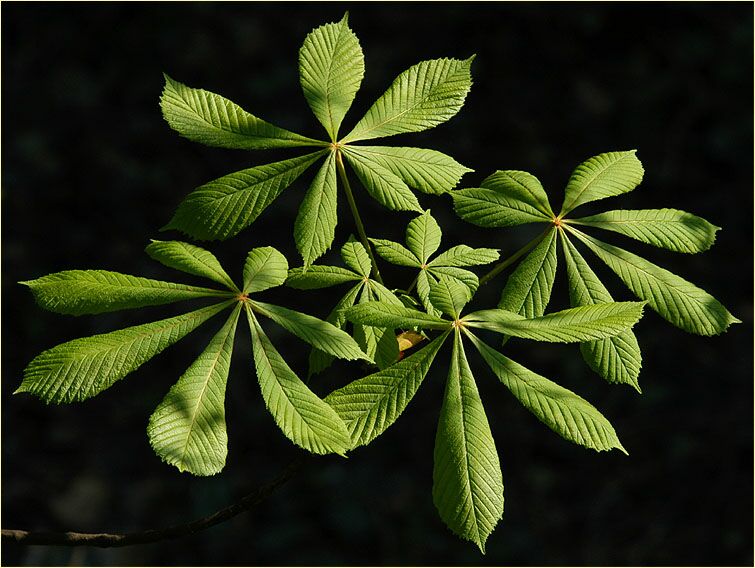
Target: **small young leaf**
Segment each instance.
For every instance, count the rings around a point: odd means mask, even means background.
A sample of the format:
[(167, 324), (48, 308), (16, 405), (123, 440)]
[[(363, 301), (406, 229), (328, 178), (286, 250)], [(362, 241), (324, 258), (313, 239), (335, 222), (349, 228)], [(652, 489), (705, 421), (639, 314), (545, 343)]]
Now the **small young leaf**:
[(310, 166), (323, 155), (323, 150), (299, 157), (259, 166), (229, 174), (197, 188), (182, 201), (170, 222), (160, 230), (176, 229), (198, 240), (225, 240), (234, 236), (253, 222), (264, 210), (270, 204)]
[(382, 239), (370, 238), (370, 242), (375, 246), (376, 253), (390, 263), (401, 266), (414, 267), (420, 267), (422, 263), (414, 254), (401, 244), (388, 240)]
[(341, 247), (341, 257), (343, 261), (349, 268), (363, 277), (369, 277), (372, 267), (369, 255), (362, 243), (357, 241), (351, 236), (347, 242)]
[(67, 270), (20, 283), (30, 288), (38, 305), (47, 310), (57, 313), (71, 315), (97, 314), (127, 309), (166, 304), (184, 300), (208, 297), (227, 297), (230, 293), (222, 291), (137, 277), (104, 270)]
[[(632, 331), (625, 331), (615, 336), (590, 342), (580, 343), (580, 349), (583, 357), (588, 366), (611, 383), (631, 384), (638, 392), (641, 392), (638, 382), (641, 365), (641, 352), (637, 339)], [(562, 246), (566, 263), (571, 303), (574, 307), (599, 303), (613, 302), (613, 298), (563, 231), (560, 231)]]
[(523, 171), (506, 170), (504, 171), (497, 171), (482, 182), (481, 187), (493, 190), (503, 195), (531, 205), (549, 218), (553, 218), (554, 214), (552, 210), (546, 193), (540, 182), (535, 176)]
[(282, 285), (288, 277), (288, 263), (285, 257), (273, 247), (259, 247), (253, 249), (248, 253), (243, 270), (244, 293), (254, 293)]
[(363, 359), (371, 362), (370, 358), (362, 351), (352, 337), (337, 327), (321, 319), (286, 308), (256, 301), (251, 303), (252, 309), (268, 317), (296, 336), (318, 349), (339, 358), (350, 360)]
[(462, 319), (469, 326), (485, 329), (512, 336), (539, 341), (554, 342), (577, 342), (588, 341), (616, 335), (630, 328), (640, 319), (645, 302), (616, 302), (608, 304), (597, 304), (568, 309), (532, 319), (528, 319), (515, 313), (499, 309), (483, 310), (468, 315)]
[(519, 401), (526, 408), (551, 429), (567, 440), (597, 451), (607, 451), (615, 448), (627, 454), (609, 421), (592, 405), (574, 393), (510, 360), (480, 340), (469, 332), (469, 337), (494, 373)]
[(402, 180), (388, 169), (378, 164), (364, 159), (360, 154), (351, 152), (349, 147), (344, 147), (343, 152), (360, 181), (371, 196), (382, 205), (392, 210), (409, 211), (422, 211), (416, 196)]
[(296, 375), (285, 362), (266, 335), (251, 311), (246, 310), (251, 332), (254, 359), (258, 379), (266, 406), (280, 429), (293, 443), (315, 454), (337, 453), (342, 455), (351, 448), (351, 441), (345, 425), (332, 408), (313, 393)]
[(472, 83), (470, 73), (473, 56), (466, 60), (442, 59), (423, 61), (411, 67), (399, 75), (388, 89), (372, 106), (349, 134), (344, 137), (343, 142), (352, 142), (390, 136), (402, 133), (422, 131), (436, 126), (452, 118), (461, 108)]
[(294, 236), (297, 248), (302, 257), (305, 269), (329, 249), (334, 239), (337, 220), (337, 183), (335, 153), (330, 153), (321, 167), (305, 195), (298, 212), (294, 227)]
[(33, 359), (25, 369), (23, 381), (15, 393), (28, 392), (49, 403), (59, 404), (85, 400), (100, 393), (188, 334), (210, 318), (229, 306), (234, 301), (228, 301), (171, 318), (67, 342), (45, 351)]
[(543, 315), (550, 299), (557, 268), (556, 239), (557, 231), (554, 227), (515, 269), (510, 275), (502, 292), (498, 307), (521, 315), (528, 318), (538, 317)]
[(569, 220), (569, 223), (595, 227), (616, 232), (654, 246), (682, 253), (697, 253), (709, 249), (715, 241), (716, 233), (720, 229), (702, 218), (683, 211), (672, 209), (620, 210), (608, 211), (597, 215)]
[(339, 127), (359, 88), (364, 75), (364, 58), (358, 39), (348, 26), (348, 13), (340, 22), (327, 24), (313, 30), (305, 39), (299, 53), (299, 65), (300, 79), (304, 94), (314, 114), (323, 125), (333, 141), (337, 140)]
[(580, 205), (589, 202), (623, 194), (632, 190), (642, 182), (644, 170), (640, 161), (636, 156), (636, 150), (630, 151), (605, 153), (591, 158), (579, 165), (572, 174), (565, 190), (565, 197), (560, 216), (563, 216)]
[(452, 359), (435, 441), (433, 481), (433, 500), (441, 517), (453, 532), (462, 538), (474, 542), (484, 554), (486, 540), (502, 517), (504, 504), (502, 473), (498, 455), (481, 400), (457, 331), (455, 335)]
[(733, 323), (741, 323), (724, 306), (708, 293), (676, 275), (636, 255), (588, 236), (572, 227), (567, 228), (590, 248), (597, 256), (611, 268), (635, 295), (646, 301), (650, 307), (672, 324), (688, 332), (706, 336), (717, 335), (724, 332)]
[(360, 280), (360, 276), (351, 271), (340, 267), (320, 265), (311, 265), (305, 272), (303, 268), (294, 268), (289, 270), (287, 279), (285, 282), (286, 286), (296, 289), (303, 290), (319, 289), (333, 286), (348, 282)]
[(440, 246), (442, 235), (440, 227), (427, 209), (423, 214), (416, 217), (408, 223), (406, 231), (406, 241), (408, 248), (417, 258), (423, 264), (427, 264), (429, 257), (437, 251)]
[(482, 188), (468, 188), (454, 191), (450, 193), (454, 201), (454, 207), (456, 212), (463, 220), (481, 227), (508, 227), (531, 223), (551, 222), (551, 218), (529, 203), (494, 190)]
[(238, 288), (213, 254), (202, 248), (188, 243), (177, 241), (161, 241), (153, 240), (144, 250), (153, 259), (168, 267), (194, 275), (207, 278), (225, 286), (238, 293)]
[(195, 475), (212, 476), (224, 469), (227, 453), (227, 439), (224, 402), (234, 340), (241, 304), (237, 304), (230, 317), (205, 350), (173, 386), (152, 415), (147, 428), (150, 444), (161, 459), (182, 471), (187, 471)]
[(457, 185), (464, 174), (473, 171), (458, 163), (453, 158), (435, 150), (405, 147), (367, 146), (360, 146), (348, 145), (349, 152), (360, 156), (364, 162), (372, 163), (387, 169), (397, 176), (409, 187), (430, 194), (439, 195), (450, 191)]
[[(325, 321), (340, 329), (344, 328), (347, 321), (342, 311), (352, 306), (356, 300), (363, 286), (361, 282), (350, 289), (338, 303), (327, 317)], [(322, 371), (330, 366), (334, 360), (333, 356), (315, 348), (310, 351), (308, 370), (308, 378)]]
[(237, 149), (263, 149), (285, 147), (318, 146), (324, 143), (282, 129), (254, 116), (226, 98), (204, 90), (191, 88), (164, 75), (166, 83), (160, 101), (163, 116), (170, 126), (185, 138), (209, 146)]
[(494, 262), (499, 259), (500, 254), (498, 249), (484, 248), (474, 248), (464, 245), (458, 245), (440, 254), (427, 264), (431, 267), (436, 266), (455, 267), (474, 266), (488, 264)]
[(420, 350), (408, 357), (385, 369), (352, 382), (328, 395), (325, 400), (343, 420), (350, 433), (354, 448), (368, 444), (392, 425), (405, 409), (417, 391), (428, 371), (438, 351), (448, 335), (447, 331)]
[(451, 326), (451, 322), (419, 311), (383, 302), (374, 301), (354, 306), (345, 311), (346, 318), (353, 323), (396, 329), (404, 329), (416, 326), (427, 329), (446, 330)]
[(445, 277), (441, 277), (438, 282), (430, 285), (429, 298), (431, 304), (443, 313), (456, 319), (459, 318), (461, 311), (471, 298), (471, 293), (468, 287), (452, 279)]

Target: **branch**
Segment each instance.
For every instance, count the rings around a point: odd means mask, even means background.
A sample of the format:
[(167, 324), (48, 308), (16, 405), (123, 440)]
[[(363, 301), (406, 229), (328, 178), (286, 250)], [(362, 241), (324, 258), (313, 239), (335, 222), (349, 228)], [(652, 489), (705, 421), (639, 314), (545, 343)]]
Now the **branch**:
[(193, 534), (224, 522), (258, 505), (297, 474), (310, 459), (310, 456), (303, 455), (291, 461), (281, 473), (270, 482), (259, 487), (233, 504), (210, 515), (185, 524), (172, 526), (162, 529), (152, 529), (140, 532), (120, 534), (63, 532), (33, 532), (11, 529), (2, 529), (2, 540), (4, 544), (14, 542), (26, 545), (91, 546), (107, 548), (152, 543)]

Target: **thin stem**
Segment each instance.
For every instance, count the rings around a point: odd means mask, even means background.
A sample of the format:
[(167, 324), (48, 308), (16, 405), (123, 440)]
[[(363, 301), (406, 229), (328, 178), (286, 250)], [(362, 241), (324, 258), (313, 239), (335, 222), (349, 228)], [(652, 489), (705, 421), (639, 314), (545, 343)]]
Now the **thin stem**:
[(417, 275), (406, 290), (407, 294), (410, 294), (417, 284), (418, 282), (419, 277), (421, 273), (418, 273)]
[(522, 257), (538, 244), (548, 233), (552, 229), (549, 226), (545, 231), (529, 242), (509, 257), (495, 265), (493, 269), (479, 279), (479, 285), (481, 286), (499, 274)]
[(26, 545), (44, 545), (73, 546), (86, 545), (106, 548), (111, 547), (122, 547), (163, 541), (193, 534), (224, 522), (258, 505), (297, 474), (311, 457), (301, 456), (295, 459), (273, 480), (245, 496), (235, 503), (210, 515), (182, 525), (177, 525), (161, 529), (152, 529), (140, 532), (122, 534), (62, 532), (34, 532), (12, 529), (2, 529), (2, 544), (14, 542)]
[(379, 272), (378, 266), (372, 248), (365, 231), (364, 225), (361, 219), (345, 169), (343, 162), (341, 150), (336, 150), (336, 163), (338, 172), (356, 225), (359, 238), (369, 255), (371, 260), (373, 276), (380, 284), (384, 284)]

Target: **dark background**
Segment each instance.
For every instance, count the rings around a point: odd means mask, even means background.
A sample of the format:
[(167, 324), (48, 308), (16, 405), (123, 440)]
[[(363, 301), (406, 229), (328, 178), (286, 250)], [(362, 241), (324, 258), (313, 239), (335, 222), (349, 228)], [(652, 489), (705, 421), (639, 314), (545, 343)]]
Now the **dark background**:
[[(226, 401), (230, 448), (226, 470), (212, 478), (193, 478), (165, 465), (151, 452), (144, 430), (150, 413), (222, 322), (215, 320), (94, 400), (68, 406), (48, 406), (27, 395), (12, 397), (25, 365), (41, 350), (71, 339), (180, 313), (184, 305), (76, 319), (43, 312), (17, 282), (68, 268), (103, 268), (134, 274), (193, 282), (151, 261), (142, 251), (149, 238), (177, 238), (157, 231), (190, 189), (231, 171), (295, 155), (297, 150), (251, 153), (201, 147), (178, 137), (161, 119), (158, 104), (163, 71), (188, 84), (221, 93), (262, 118), (305, 135), (321, 136), (297, 83), (297, 51), (307, 32), (347, 11), (365, 52), (366, 77), (342, 131), (346, 132), (400, 71), (425, 58), (478, 56), (473, 65), (474, 86), (460, 115), (433, 131), (398, 137), (386, 144), (438, 148), (477, 170), (461, 183), (470, 187), (496, 169), (523, 169), (540, 177), (557, 208), (569, 172), (581, 161), (600, 152), (638, 148), (647, 173), (639, 189), (596, 208), (677, 208), (691, 211), (724, 228), (712, 250), (698, 256), (672, 254), (609, 234), (597, 235), (659, 263), (712, 293), (745, 323), (714, 339), (684, 334), (649, 310), (636, 329), (643, 350), (642, 397), (627, 387), (607, 385), (581, 362), (577, 347), (511, 342), (507, 352), (520, 362), (585, 396), (611, 420), (630, 454), (598, 454), (563, 441), (528, 414), (476, 360), (477, 379), (502, 461), (506, 498), (504, 518), (489, 540), (487, 557), (451, 534), (438, 517), (431, 500), (433, 441), (448, 354), (443, 354), (405, 415), (384, 436), (345, 459), (323, 457), (256, 510), (195, 536), (153, 545), (110, 550), (3, 546), (3, 564), (180, 565), (286, 564), (753, 565), (752, 217), (753, 207), (753, 6), (749, 3), (600, 4), (458, 3), (293, 3), (47, 4), (2, 2), (2, 527), (42, 530), (130, 531), (167, 526), (211, 513), (273, 477), (297, 452), (265, 413), (252, 368), (248, 332), (240, 327)], [(235, 277), (239, 275), (245, 254), (252, 246), (275, 245), (297, 264), (291, 229), (311, 169), (247, 230), (230, 242), (208, 246)], [(482, 230), (458, 221), (447, 198), (419, 196), (443, 225), (445, 247), (462, 242), (514, 252), (538, 229)], [(411, 214), (388, 214), (356, 188), (369, 234), (400, 240)], [(325, 317), (341, 289), (321, 295), (279, 289), (264, 297)], [(307, 351), (299, 341), (269, 326), (272, 339), (297, 370), (305, 373)], [(360, 368), (343, 364), (312, 383), (320, 395), (361, 375)], [(619, 300), (632, 296), (596, 259), (592, 263)], [(499, 278), (479, 292), (477, 306), (493, 305), (505, 280)], [(559, 273), (551, 309), (566, 308), (565, 273)], [(343, 198), (337, 244), (354, 230)], [(404, 287), (413, 275), (385, 267), (389, 283)]]

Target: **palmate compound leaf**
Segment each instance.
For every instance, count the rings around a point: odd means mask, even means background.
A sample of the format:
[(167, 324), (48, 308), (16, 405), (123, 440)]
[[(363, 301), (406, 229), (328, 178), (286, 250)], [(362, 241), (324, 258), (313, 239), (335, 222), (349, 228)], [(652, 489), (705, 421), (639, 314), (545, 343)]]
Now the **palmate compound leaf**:
[(535, 318), (529, 319), (509, 311), (498, 309), (483, 310), (469, 314), (461, 319), (466, 326), (485, 329), (511, 336), (539, 341), (554, 342), (579, 342), (600, 339), (618, 334), (631, 328), (641, 317), (645, 302), (616, 302), (612, 303), (597, 304), (568, 309)]
[(570, 391), (512, 361), (487, 345), (467, 330), (464, 330), (494, 373), (519, 401), (526, 408), (551, 429), (567, 440), (597, 451), (611, 450), (615, 448), (627, 453), (619, 441), (614, 429), (605, 417), (587, 401)]
[(234, 340), (241, 307), (239, 302), (228, 319), (203, 352), (172, 387), (150, 418), (147, 431), (151, 446), (161, 459), (183, 471), (202, 476), (214, 475), (224, 469), (227, 453), (227, 438), (224, 406), (226, 386), (229, 373)]
[(683, 211), (672, 209), (650, 209), (648, 210), (616, 210), (577, 219), (569, 219), (567, 223), (595, 227), (616, 232), (654, 246), (682, 253), (697, 253), (709, 249), (715, 241), (716, 233), (720, 229), (702, 218)]
[(342, 420), (330, 406), (314, 394), (289, 367), (269, 340), (250, 309), (246, 310), (252, 337), (254, 360), (258, 379), (266, 406), (280, 429), (293, 443), (311, 452), (318, 454), (336, 453), (342, 455), (350, 449), (352, 445), (348, 430)]
[[(632, 331), (625, 331), (615, 336), (595, 341), (581, 343), (580, 348), (583, 358), (590, 367), (609, 382), (614, 383), (630, 384), (639, 392), (641, 392), (638, 382), (641, 365), (641, 352), (637, 339)], [(571, 303), (573, 307), (598, 303), (613, 302), (613, 298), (589, 266), (576, 248), (561, 229), (559, 232), (566, 263)]]
[(88, 399), (108, 388), (174, 343), (180, 340), (207, 320), (232, 304), (231, 300), (163, 320), (66, 342), (43, 352), (32, 360), (24, 371), (24, 378), (16, 393), (28, 392), (49, 403), (66, 403)]
[(353, 338), (342, 330), (325, 321), (318, 318), (283, 307), (257, 301), (248, 304), (255, 311), (271, 319), (288, 331), (313, 346), (333, 356), (348, 360), (362, 359), (372, 362), (370, 358), (361, 350)]
[(343, 420), (350, 433), (354, 447), (368, 444), (392, 425), (405, 409), (417, 391), (428, 371), (436, 354), (450, 332), (446, 331), (427, 345), (408, 357), (387, 368), (352, 382), (328, 395), (325, 400)]
[(645, 171), (640, 161), (636, 156), (636, 150), (629, 151), (604, 153), (586, 160), (574, 170), (566, 187), (564, 202), (559, 216), (563, 216), (582, 204), (622, 194), (632, 190), (641, 183)]
[(322, 146), (322, 142), (305, 137), (275, 126), (254, 116), (226, 98), (202, 89), (191, 88), (165, 75), (165, 86), (161, 97), (160, 104), (164, 118), (174, 130), (187, 139), (209, 146), (237, 149), (263, 149), (287, 147)]
[(305, 195), (298, 212), (294, 226), (294, 236), (297, 248), (303, 260), (305, 270), (329, 249), (334, 239), (337, 220), (337, 181), (335, 153), (331, 152), (325, 160)]
[(549, 302), (556, 274), (557, 264), (557, 255), (556, 244), (557, 230), (552, 228), (510, 275), (502, 292), (498, 307), (529, 318), (542, 316)]
[(422, 131), (436, 126), (452, 118), (460, 109), (472, 84), (470, 70), (474, 56), (466, 60), (442, 59), (423, 61), (411, 67), (399, 75), (384, 94), (379, 98), (356, 125), (353, 130), (342, 139), (343, 144), (357, 141), (385, 137), (402, 133)]
[(227, 287), (233, 291), (238, 292), (238, 288), (231, 278), (225, 271), (215, 256), (207, 250), (188, 243), (177, 241), (161, 241), (153, 240), (144, 250), (150, 257), (168, 267), (193, 275), (207, 278)]
[(452, 359), (435, 440), (433, 482), (433, 500), (441, 517), (453, 532), (462, 538), (474, 542), (484, 554), (486, 540), (502, 516), (504, 503), (502, 474), (497, 452), (480, 396), (466, 358), (458, 329), (455, 333)]
[(280, 194), (283, 190), (294, 182), (307, 168), (324, 155), (324, 151), (319, 151), (294, 158), (254, 167), (229, 174), (201, 186), (188, 195), (181, 203), (170, 222), (160, 230), (176, 229), (198, 240), (225, 240), (234, 236), (253, 222)]
[(127, 309), (166, 304), (184, 300), (209, 297), (223, 298), (230, 296), (229, 292), (181, 284), (160, 281), (103, 270), (67, 270), (20, 283), (30, 288), (38, 305), (47, 310), (57, 313), (71, 315), (97, 314)]
[(741, 323), (721, 303), (708, 293), (678, 276), (636, 255), (588, 236), (572, 227), (566, 226), (567, 230), (577, 237), (614, 271), (630, 290), (641, 299), (646, 300), (649, 306), (670, 323), (688, 332), (706, 336), (717, 335), (724, 332), (733, 323)]
[(306, 99), (315, 116), (325, 128), (333, 142), (337, 140), (340, 124), (351, 105), (359, 88), (364, 75), (364, 58), (358, 39), (348, 26), (348, 12), (340, 22), (326, 24), (317, 28), (307, 35), (299, 53), (299, 68), (301, 85)]

